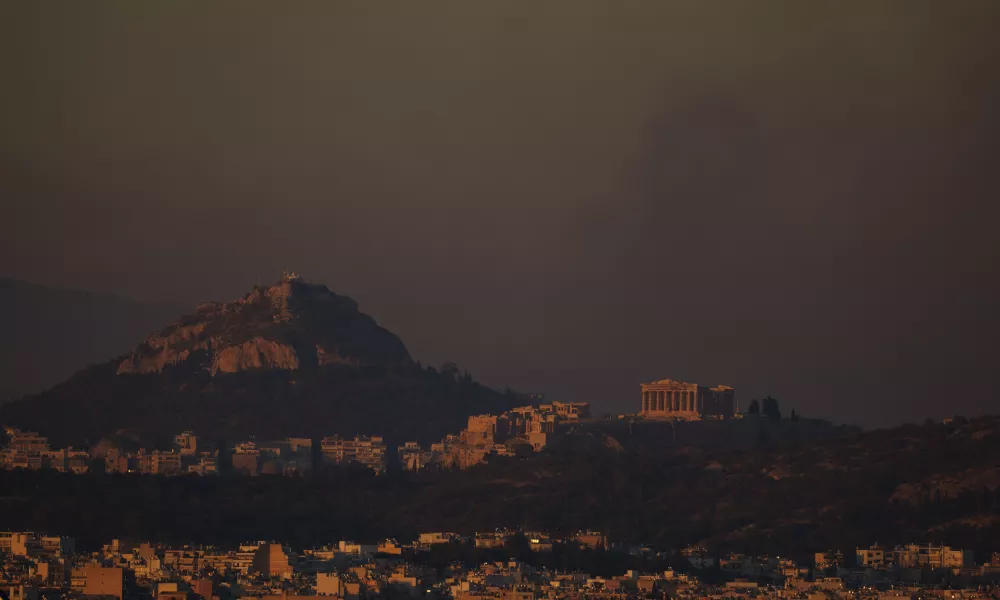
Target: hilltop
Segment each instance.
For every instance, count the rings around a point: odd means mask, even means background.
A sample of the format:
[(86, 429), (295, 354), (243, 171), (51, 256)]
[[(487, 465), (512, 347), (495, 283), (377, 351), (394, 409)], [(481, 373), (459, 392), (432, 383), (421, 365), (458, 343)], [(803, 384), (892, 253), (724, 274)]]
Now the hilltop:
[(152, 442), (168, 439), (181, 430), (192, 428), (207, 439), (233, 439), (253, 435), (272, 437), (367, 433), (382, 434), (393, 440), (415, 439), (427, 442), (462, 427), (467, 415), (502, 410), (508, 399), (450, 368), (440, 371), (414, 363), (401, 340), (360, 310), (354, 299), (331, 292), (328, 288), (288, 275), (275, 285), (258, 287), (231, 303), (207, 302), (154, 333), (125, 355), (85, 369), (42, 394), (25, 397), (3, 408), (4, 423), (45, 433), (57, 444), (89, 444), (125, 428)]

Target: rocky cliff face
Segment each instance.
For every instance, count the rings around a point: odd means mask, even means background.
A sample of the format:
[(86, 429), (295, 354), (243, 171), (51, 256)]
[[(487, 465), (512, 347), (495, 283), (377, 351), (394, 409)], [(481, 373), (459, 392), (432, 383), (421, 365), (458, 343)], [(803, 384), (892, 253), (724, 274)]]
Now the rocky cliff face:
[(299, 361), (293, 347), (257, 337), (238, 346), (230, 346), (215, 355), (212, 362), (211, 371), (213, 375), (220, 372), (231, 373), (248, 370), (272, 369), (295, 370), (299, 368)]
[(194, 314), (183, 317), (135, 348), (131, 354), (120, 362), (117, 369), (119, 375), (160, 373), (171, 367), (185, 366), (212, 374), (267, 370), (295, 370), (336, 364), (354, 366), (406, 364), (411, 360), (401, 341), (359, 310), (353, 299), (331, 293), (325, 286), (305, 283), (296, 278), (286, 277), (276, 285), (256, 288), (245, 296), (231, 303), (206, 303), (199, 305)]

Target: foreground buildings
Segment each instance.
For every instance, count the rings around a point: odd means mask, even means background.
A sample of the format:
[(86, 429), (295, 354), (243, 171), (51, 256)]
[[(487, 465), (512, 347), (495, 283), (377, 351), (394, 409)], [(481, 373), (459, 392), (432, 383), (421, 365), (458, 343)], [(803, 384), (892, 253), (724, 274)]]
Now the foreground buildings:
[[(173, 546), (113, 540), (97, 552), (77, 552), (71, 538), (22, 532), (0, 532), (0, 595), (7, 600), (79, 599), (156, 600), (234, 600), (253, 597), (262, 600), (410, 598), (419, 597), (464, 600), (524, 600), (592, 598), (706, 599), (779, 598), (798, 600), (984, 600), (997, 596), (996, 585), (1000, 580), (1000, 553), (993, 553), (988, 563), (975, 565), (970, 554), (944, 547), (908, 545), (880, 551), (890, 562), (845, 567), (840, 552), (817, 553), (814, 564), (801, 564), (792, 559), (731, 553), (713, 557), (695, 546), (678, 552), (612, 543), (600, 532), (583, 532), (561, 537), (545, 532), (498, 530), (467, 536), (444, 532), (421, 533), (411, 544), (388, 540), (364, 544), (343, 540), (327, 546), (299, 549), (272, 542), (250, 542), (231, 549), (190, 545)], [(548, 565), (564, 563), (555, 551), (587, 552), (591, 564), (628, 562), (659, 566), (645, 571), (626, 569), (616, 575), (601, 576), (574, 569), (555, 569)], [(963, 556), (962, 564), (950, 567), (906, 568), (894, 562), (914, 551), (918, 556)], [(504, 549), (527, 542), (531, 555), (515, 559)], [(877, 548), (867, 548), (857, 554), (874, 559)], [(439, 561), (440, 556), (466, 556), (464, 560)]]
[(951, 548), (947, 546), (912, 544), (908, 544), (887, 550), (877, 546), (873, 546), (865, 549), (859, 548), (856, 553), (857, 565), (879, 569), (894, 565), (907, 569), (946, 569), (961, 568), (972, 564), (973, 557), (969, 551)]

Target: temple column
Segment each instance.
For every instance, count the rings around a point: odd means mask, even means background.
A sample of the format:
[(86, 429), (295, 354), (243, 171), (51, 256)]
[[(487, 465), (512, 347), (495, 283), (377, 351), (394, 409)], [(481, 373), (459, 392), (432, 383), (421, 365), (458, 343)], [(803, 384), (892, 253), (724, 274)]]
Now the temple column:
[(680, 392), (680, 398), (682, 410), (689, 411), (690, 409), (688, 405), (688, 393), (685, 389), (685, 391)]
[(659, 411), (665, 411), (665, 404), (664, 406), (662, 391), (656, 391), (656, 398), (657, 406)]
[(648, 410), (646, 392), (641, 392), (641, 411), (644, 412)]
[(662, 391), (658, 391), (658, 400), (662, 411), (670, 411), (666, 404), (665, 397), (665, 393)]

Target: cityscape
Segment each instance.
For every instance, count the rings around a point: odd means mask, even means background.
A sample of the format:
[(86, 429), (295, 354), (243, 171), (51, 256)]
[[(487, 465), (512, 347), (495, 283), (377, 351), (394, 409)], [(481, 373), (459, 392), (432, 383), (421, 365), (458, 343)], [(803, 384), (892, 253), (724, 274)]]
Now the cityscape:
[(1000, 0), (514, 1), (143, 2), (8, 2), (0, 14), (0, 600), (1000, 600), (1000, 235)]

